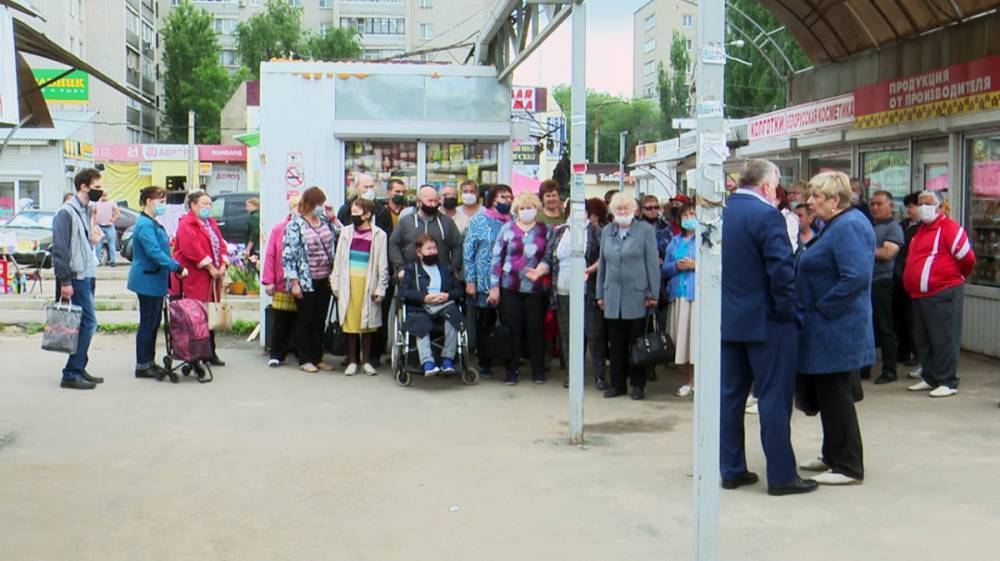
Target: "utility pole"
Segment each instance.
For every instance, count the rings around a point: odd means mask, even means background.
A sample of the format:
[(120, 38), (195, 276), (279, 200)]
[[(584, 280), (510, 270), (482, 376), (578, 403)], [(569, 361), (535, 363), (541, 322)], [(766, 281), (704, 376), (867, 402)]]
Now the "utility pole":
[(695, 177), (697, 213), (698, 267), (696, 278), (695, 324), (698, 328), (696, 351), (696, 380), (693, 452), (694, 545), (693, 550), (695, 561), (717, 561), (719, 557), (719, 517), (720, 485), (719, 454), (720, 431), (721, 299), (721, 255), (722, 207), (724, 191), (723, 162), (728, 154), (726, 142), (726, 126), (723, 113), (725, 49), (725, 0), (699, 0), (698, 5), (695, 106), (697, 119), (698, 144)]
[(195, 115), (194, 111), (188, 111), (188, 164), (187, 185), (188, 191), (192, 191), (196, 190), (197, 180), (195, 173)]
[[(570, 299), (570, 333), (569, 374), (570, 444), (581, 444), (584, 439), (583, 431), (584, 351), (584, 231), (587, 219), (585, 210), (586, 136), (586, 77), (585, 72), (586, 50), (586, 8), (582, 0), (574, 0), (572, 7), (571, 129), (572, 133), (571, 152), (572, 174), (570, 218), (571, 252), (569, 272), (571, 276)], [(595, 130), (595, 162), (597, 155), (597, 138)]]
[(595, 125), (593, 144), (593, 163), (599, 163), (599, 130)]
[[(619, 166), (619, 192), (624, 192), (624, 178), (625, 172), (624, 168), (626, 148), (626, 143), (627, 131), (622, 131), (620, 134)], [(637, 198), (639, 194), (637, 190), (636, 194)]]

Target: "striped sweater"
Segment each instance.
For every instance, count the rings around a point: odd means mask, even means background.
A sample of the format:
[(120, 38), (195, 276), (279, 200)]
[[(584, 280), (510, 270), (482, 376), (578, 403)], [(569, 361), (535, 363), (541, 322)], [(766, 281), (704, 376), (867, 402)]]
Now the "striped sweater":
[(921, 224), (909, 245), (906, 263), (903, 273), (903, 284), (908, 294), (913, 298), (921, 298), (931, 296), (951, 287), (962, 285), (975, 266), (976, 258), (968, 236), (963, 227), (946, 215), (940, 214), (934, 222)]

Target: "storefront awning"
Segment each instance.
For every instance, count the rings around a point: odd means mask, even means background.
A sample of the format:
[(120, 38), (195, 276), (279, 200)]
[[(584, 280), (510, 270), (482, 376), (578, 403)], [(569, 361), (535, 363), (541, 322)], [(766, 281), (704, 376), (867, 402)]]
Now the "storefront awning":
[(259, 145), (260, 141), (260, 131), (253, 131), (245, 134), (237, 135), (233, 137), (236, 141), (249, 147), (254, 147)]

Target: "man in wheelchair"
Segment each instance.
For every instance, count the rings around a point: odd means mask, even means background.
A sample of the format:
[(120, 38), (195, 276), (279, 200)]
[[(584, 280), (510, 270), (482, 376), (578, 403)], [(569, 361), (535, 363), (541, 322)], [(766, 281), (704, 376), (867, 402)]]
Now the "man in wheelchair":
[[(436, 240), (430, 234), (421, 234), (415, 241), (417, 262), (406, 265), (400, 292), (400, 296), (406, 306), (406, 317), (402, 328), (416, 338), (419, 357), (425, 376), (433, 376), (439, 372), (448, 374), (455, 373), (455, 359), (460, 331), (463, 327), (464, 316), (458, 304), (463, 295), (464, 288), (447, 262), (438, 260), (438, 248)], [(437, 321), (443, 321), (444, 337), (440, 366), (435, 363), (431, 342), (431, 334)]]

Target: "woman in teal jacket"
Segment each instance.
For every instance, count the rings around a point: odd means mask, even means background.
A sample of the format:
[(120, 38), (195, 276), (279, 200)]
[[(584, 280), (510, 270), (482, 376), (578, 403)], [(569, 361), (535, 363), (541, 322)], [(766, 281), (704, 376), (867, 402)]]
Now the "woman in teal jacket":
[(165, 191), (160, 187), (152, 186), (140, 190), (139, 202), (143, 209), (134, 226), (132, 244), (132, 257), (127, 286), (129, 290), (136, 293), (139, 303), (140, 320), (136, 338), (136, 359), (135, 378), (155, 378), (162, 370), (155, 364), (155, 347), (163, 306), (163, 299), (167, 293), (169, 272), (176, 272), (183, 279), (188, 273), (171, 255), (169, 238), (164, 227), (154, 218), (166, 212)]

